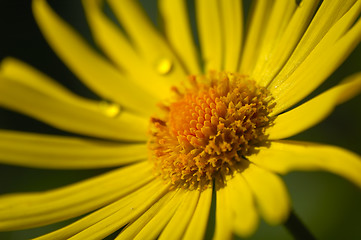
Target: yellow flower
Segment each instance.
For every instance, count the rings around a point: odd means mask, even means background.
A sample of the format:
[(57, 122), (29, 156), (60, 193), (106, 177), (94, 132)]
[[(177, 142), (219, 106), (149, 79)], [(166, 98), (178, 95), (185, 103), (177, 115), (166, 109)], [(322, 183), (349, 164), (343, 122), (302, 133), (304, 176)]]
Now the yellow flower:
[(18, 60), (7, 58), (1, 63), (0, 78), (0, 106), (25, 114), (67, 132), (72, 132), (75, 136), (61, 136), (0, 130), (0, 162), (23, 166), (59, 169), (84, 169), (123, 166), (97, 177), (47, 192), (3, 195), (0, 199), (0, 231), (38, 227), (89, 213), (68, 226), (43, 236), (38, 239), (101, 239), (124, 227), (117, 239), (180, 239), (202, 239), (206, 229), (212, 201), (215, 206), (215, 239), (230, 239), (234, 233), (240, 236), (249, 236), (256, 230), (260, 216), (271, 224), (283, 224), (289, 215), (290, 201), (285, 185), (277, 174), (285, 174), (293, 170), (325, 170), (339, 175), (361, 187), (361, 165), (360, 156), (338, 147), (282, 139), (290, 137), (316, 124), (326, 117), (335, 106), (355, 96), (361, 90), (361, 73), (353, 75), (337, 86), (293, 108), (298, 103), (319, 86), (349, 55), (361, 40), (361, 1), (324, 1), (304, 0), (298, 5), (293, 1), (254, 1), (246, 33), (243, 37), (243, 15), (240, 1), (199, 0), (195, 1), (200, 53), (195, 46), (185, 4), (182, 0), (159, 0), (159, 9), (165, 34), (158, 32), (135, 1), (107, 0), (123, 31), (102, 12), (103, 0), (83, 0), (86, 15), (95, 40), (105, 56), (96, 51), (50, 8), (45, 0), (33, 0), (34, 14), (39, 26), (50, 45), (72, 72), (104, 100), (98, 101), (77, 96), (47, 76)]

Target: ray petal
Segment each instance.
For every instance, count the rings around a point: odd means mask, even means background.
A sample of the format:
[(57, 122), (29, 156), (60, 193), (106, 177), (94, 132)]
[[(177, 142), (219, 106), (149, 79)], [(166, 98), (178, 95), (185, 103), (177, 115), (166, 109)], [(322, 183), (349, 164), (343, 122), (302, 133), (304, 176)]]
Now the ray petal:
[(280, 70), (288, 59), (297, 45), (304, 32), (309, 25), (309, 23), (312, 19), (314, 13), (320, 1), (321, 0), (302, 0), (302, 7), (297, 7), (282, 35), (276, 42), (276, 44), (272, 51), (272, 56), (266, 60), (265, 64), (262, 69), (258, 69), (258, 71), (253, 72), (253, 76), (258, 82), (262, 86), (267, 86), (269, 83)]
[(217, 70), (222, 69), (223, 61), (223, 50), (224, 46), (220, 12), (219, 7), (219, 2), (215, 0), (197, 0), (195, 2), (197, 22), (199, 37), (200, 44), (202, 53), (202, 58), (204, 65), (204, 72), (208, 72), (210, 70)]
[(166, 36), (169, 41), (171, 45), (180, 57), (182, 61), (188, 70), (188, 74), (201, 74), (200, 66), (198, 60), (198, 55), (193, 38), (187, 13), (187, 8), (185, 0), (175, 0), (171, 1), (165, 0), (159, 0), (159, 8), (162, 19), (163, 28), (164, 28)]
[(227, 182), (226, 192), (228, 191), (231, 207), (233, 214), (233, 228), (235, 232), (238, 236), (244, 237), (248, 237), (253, 234), (256, 230), (258, 225), (259, 220), (254, 198), (250, 188), (244, 178), (237, 172), (234, 177)]
[(251, 74), (256, 63), (257, 57), (259, 53), (259, 46), (262, 41), (265, 32), (263, 27), (266, 25), (271, 13), (272, 7), (275, 1), (273, 0), (266, 1), (260, 0), (256, 0), (252, 2), (251, 10), (249, 14), (248, 29), (246, 33), (245, 46), (244, 46), (240, 64), (240, 71), (244, 74)]
[(143, 160), (147, 158), (147, 148), (145, 144), (123, 144), (105, 141), (85, 139), (86, 138), (59, 136), (11, 131), (0, 130), (0, 162), (8, 164), (32, 167), (62, 169), (79, 169), (96, 168), (118, 166)]
[(85, 9), (86, 15), (94, 37), (98, 44), (107, 55), (119, 68), (127, 77), (132, 79), (137, 86), (149, 92), (154, 98), (159, 100), (164, 92), (164, 91), (168, 90), (168, 85), (163, 82), (160, 78), (147, 64), (132, 45), (128, 38), (120, 30), (102, 11), (103, 3), (105, 1), (99, 0), (83, 0), (83, 4)]
[(48, 77), (27, 65), (11, 58), (2, 62), (0, 74), (0, 105), (4, 107), (30, 116), (60, 129), (80, 134), (104, 138), (123, 140), (146, 140), (147, 120), (128, 111), (122, 111), (118, 105), (114, 104), (109, 104), (103, 101), (96, 101), (83, 98), (72, 93)]
[(57, 54), (72, 71), (74, 73), (95, 92), (102, 96), (104, 99), (108, 99), (119, 103), (140, 113), (144, 113), (149, 107), (152, 109), (151, 102), (152, 97), (148, 94), (140, 89), (126, 78), (110, 63), (103, 57), (102, 57), (91, 48), (87, 42), (83, 39), (66, 23), (52, 10), (45, 0), (35, 0), (33, 3), (34, 16), (37, 21), (39, 26), (47, 40)]
[(224, 35), (223, 39), (224, 43), (224, 64), (223, 69), (226, 71), (237, 72), (239, 63), (239, 58), (241, 51), (242, 44), (243, 38), (243, 16), (242, 1), (236, 1), (232, 0), (230, 1), (219, 1), (222, 20), (221, 22), (223, 31), (222, 34)]
[(337, 105), (351, 98), (360, 92), (361, 88), (361, 73), (359, 73), (349, 77), (341, 84), (333, 88), (297, 107), (291, 110), (277, 116), (272, 127), (268, 128), (266, 134), (269, 134), (269, 139), (280, 139), (289, 137), (301, 132), (313, 126), (321, 121), (328, 116)]
[(63, 220), (78, 216), (96, 209), (110, 203), (116, 199), (125, 195), (135, 190), (150, 181), (153, 177), (150, 164), (146, 162), (141, 163), (115, 170), (97, 177), (57, 189), (45, 192), (37, 193), (10, 194), (4, 195), (0, 198), (0, 230), (14, 230), (46, 225)]
[(150, 20), (146, 15), (144, 11), (141, 7), (139, 1), (117, 0), (108, 0), (117, 18), (133, 42), (139, 52), (144, 59), (154, 71), (162, 79), (163, 83), (170, 87), (173, 84), (177, 83), (185, 77), (186, 73), (178, 58), (169, 46), (165, 39), (156, 29), (152, 24)]
[(323, 38), (334, 24), (347, 12), (355, 1), (356, 0), (347, 0), (342, 2), (338, 1), (323, 1), (312, 20), (308, 27), (306, 31), (303, 35), (296, 48), (279, 74), (277, 75), (275, 80), (273, 80), (274, 84), (278, 82), (284, 81), (304, 60)]
[(187, 191), (183, 202), (182, 202), (172, 218), (164, 229), (159, 237), (159, 240), (176, 239), (182, 239), (182, 237), (193, 215), (199, 199), (200, 193), (199, 191)]
[(268, 87), (278, 103), (274, 109), (274, 113), (278, 113), (283, 111), (297, 102), (306, 96), (323, 82), (349, 55), (361, 41), (361, 21), (359, 20), (353, 25), (352, 25), (361, 13), (361, 2), (356, 2), (325, 34), (324, 36), (311, 51), (293, 66), (293, 70), (289, 72), (285, 72), (287, 68), (286, 66)]
[[(227, 190), (228, 186), (223, 186), (223, 184), (219, 184), (216, 180), (216, 190), (217, 188), (216, 195), (216, 211), (215, 230), (213, 239), (215, 240), (230, 239), (232, 238), (233, 223), (231, 201), (228, 189)], [(227, 178), (227, 183), (229, 182)]]
[(98, 210), (63, 228), (37, 238), (37, 240), (72, 239), (102, 239), (114, 232), (143, 214), (148, 209), (158, 201), (164, 201), (162, 199), (168, 191), (167, 186), (157, 179), (154, 180), (131, 193), (126, 195), (110, 204)]
[(189, 224), (183, 237), (184, 240), (200, 240), (204, 238), (205, 233), (206, 229), (211, 205), (212, 197), (212, 186), (209, 187), (201, 192), (199, 200), (192, 218)]
[(248, 167), (242, 173), (242, 175), (245, 179), (250, 187), (253, 193), (261, 215), (268, 223), (274, 225), (283, 223), (287, 218), (289, 213), (290, 207), (290, 202), (288, 193), (285, 185), (281, 179), (277, 175), (257, 166), (254, 164), (250, 163)]
[(118, 240), (135, 239), (141, 240), (144, 239), (156, 239), (162, 230), (172, 217), (180, 204), (183, 201), (185, 192), (183, 189), (178, 189), (173, 192), (172, 190), (169, 194), (169, 198), (162, 204), (153, 206), (151, 208), (135, 221), (129, 224), (119, 235), (116, 239)]
[(295, 1), (283, 0), (275, 1), (273, 6), (266, 26), (263, 27), (265, 32), (260, 43), (257, 47), (259, 48), (259, 52), (257, 56), (254, 68), (252, 72), (253, 78), (260, 82), (259, 72), (264, 71), (265, 66), (266, 62), (273, 58), (275, 47), (285, 32), (287, 28), (287, 24), (289, 23), (292, 16), (297, 6)]
[(249, 157), (251, 161), (258, 165), (273, 171), (283, 174), (296, 170), (322, 170), (331, 172), (351, 181), (358, 186), (361, 187), (361, 157), (356, 154), (344, 149), (338, 147), (307, 142), (291, 141), (283, 141), (272, 141), (270, 147), (263, 148), (256, 154)]

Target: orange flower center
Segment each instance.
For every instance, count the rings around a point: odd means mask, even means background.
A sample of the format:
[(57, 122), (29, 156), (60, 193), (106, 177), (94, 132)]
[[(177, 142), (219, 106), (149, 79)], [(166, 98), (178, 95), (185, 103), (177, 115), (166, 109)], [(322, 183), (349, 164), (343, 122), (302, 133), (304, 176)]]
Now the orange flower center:
[(188, 188), (202, 188), (207, 186), (217, 177), (241, 170), (247, 161), (246, 157), (253, 152), (254, 148), (266, 141), (265, 130), (272, 122), (269, 114), (273, 108), (272, 99), (268, 91), (264, 88), (257, 86), (255, 82), (246, 76), (235, 73), (212, 72), (205, 76), (189, 76), (190, 87), (174, 88), (175, 96), (168, 104), (161, 104), (163, 115), (151, 118), (149, 147), (150, 151), (150, 160), (154, 163), (156, 174), (162, 177), (165, 181)]
[(180, 100), (171, 104), (169, 114), (169, 126), (172, 134), (177, 137), (179, 144), (183, 145), (186, 148), (199, 147), (205, 145), (210, 136), (215, 134), (217, 130), (218, 121), (220, 117), (225, 117), (227, 107), (224, 102), (221, 101), (219, 96), (213, 87), (206, 90), (201, 90), (195, 93), (193, 92), (186, 93)]

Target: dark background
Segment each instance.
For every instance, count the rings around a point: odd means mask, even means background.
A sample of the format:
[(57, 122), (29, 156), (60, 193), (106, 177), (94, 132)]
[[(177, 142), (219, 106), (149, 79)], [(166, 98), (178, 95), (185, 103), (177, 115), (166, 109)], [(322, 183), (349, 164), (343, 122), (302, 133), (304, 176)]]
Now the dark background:
[[(358, 228), (361, 224), (361, 198), (360, 189), (340, 177), (325, 172), (295, 172), (283, 177), (289, 189), (295, 211), (304, 221), (319, 239), (361, 239), (361, 232)], [(21, 59), (51, 76), (74, 92), (89, 98), (98, 98), (94, 94), (81, 84), (56, 56), (49, 47), (38, 29), (32, 16), (30, 0), (0, 0), (0, 59), (11, 56)], [(361, 154), (361, 95), (337, 108), (331, 116), (323, 122), (312, 128), (294, 137), (294, 139), (326, 143), (341, 146)], [(46, 190), (93, 176), (103, 172), (108, 169), (73, 171), (42, 170), (0, 165), (0, 193)], [(0, 108), (0, 128), (61, 134), (63, 133), (46, 125), (16, 113)], [(49, 1), (54, 8), (92, 43), (91, 35), (86, 22), (80, 1), (68, 0)], [(349, 58), (321, 88), (318, 92), (336, 84), (344, 77), (361, 70), (361, 49), (360, 45)], [(68, 223), (70, 221), (36, 229), (5, 233), (0, 233), (0, 239), (27, 239), (53, 230)], [(272, 227), (262, 223), (259, 229), (251, 239), (292, 239), (282, 226)], [(147, 11), (151, 13), (152, 18), (156, 20), (156, 6), (153, 1), (146, 1)]]

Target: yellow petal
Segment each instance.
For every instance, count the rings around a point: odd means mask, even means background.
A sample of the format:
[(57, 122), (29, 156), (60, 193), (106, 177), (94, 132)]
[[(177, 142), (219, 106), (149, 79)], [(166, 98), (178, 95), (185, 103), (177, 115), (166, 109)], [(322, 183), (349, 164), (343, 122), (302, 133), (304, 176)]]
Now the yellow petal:
[[(124, 73), (129, 78), (139, 87), (150, 93), (156, 99), (160, 99), (162, 95), (162, 91), (169, 91), (169, 86), (160, 80), (158, 75), (153, 71), (137, 52), (127, 38), (113, 22), (105, 16), (105, 15), (102, 11), (102, 0), (83, 0), (84, 9), (90, 26), (95, 39), (104, 52), (105, 52)], [(151, 81), (153, 84), (146, 84)]]
[(192, 218), (189, 224), (183, 237), (184, 240), (202, 240), (204, 237), (208, 221), (208, 217), (209, 215), (212, 198), (212, 185), (205, 190), (201, 192), (199, 200)]
[(118, 105), (105, 103), (104, 101), (96, 101), (83, 98), (72, 93), (50, 78), (21, 62), (11, 59), (7, 59), (1, 64), (0, 79), (0, 106), (23, 113), (60, 129), (71, 132), (104, 138), (123, 140), (146, 140), (147, 120), (130, 113), (126, 110), (122, 111)]
[[(272, 82), (269, 87), (270, 91), (274, 95), (277, 105), (274, 109), (275, 114), (281, 112), (294, 104), (306, 96), (324, 81), (347, 57), (353, 50), (361, 40), (361, 21), (359, 21), (349, 29), (359, 15), (361, 10), (361, 2), (356, 2), (349, 11), (338, 20), (327, 32), (321, 40), (304, 56), (294, 54), (301, 58), (294, 62), (290, 59), (288, 64)], [(287, 70), (289, 65), (292, 65), (292, 70)]]
[(226, 191), (228, 191), (231, 207), (233, 214), (233, 220), (232, 222), (233, 228), (236, 234), (242, 237), (248, 237), (254, 233), (257, 228), (258, 224), (258, 215), (257, 210), (255, 204), (253, 195), (247, 183), (241, 175), (237, 173), (233, 178), (227, 181)]
[(269, 134), (269, 139), (280, 139), (290, 137), (311, 127), (321, 121), (331, 113), (335, 106), (351, 98), (360, 92), (361, 88), (361, 72), (348, 78), (341, 84), (333, 88), (297, 107), (289, 111), (279, 115), (274, 121), (274, 125), (267, 130), (266, 134)]
[(231, 203), (230, 195), (228, 189), (227, 191), (228, 186), (224, 186), (224, 183), (220, 184), (217, 180), (216, 183), (216, 203), (215, 230), (213, 238), (215, 240), (231, 239), (232, 237), (233, 223)]
[(158, 181), (158, 179), (154, 179), (154, 180), (135, 191), (98, 210), (63, 228), (37, 238), (37, 240), (72, 239), (102, 239), (119, 229), (145, 212), (150, 207), (155, 204), (160, 199), (168, 192), (167, 187), (162, 181)]
[(155, 99), (124, 77), (114, 66), (94, 50), (67, 24), (49, 7), (45, 0), (36, 0), (32, 2), (34, 14), (39, 26), (47, 40), (57, 54), (72, 71), (90, 88), (104, 98), (121, 104), (124, 106), (140, 113), (149, 114), (148, 109), (152, 109), (152, 103)]
[(234, 72), (238, 71), (239, 62), (239, 58), (243, 39), (243, 16), (242, 1), (219, 1), (222, 21), (221, 22), (223, 31), (224, 51), (224, 63), (223, 70), (228, 71)]
[(219, 7), (219, 2), (215, 0), (196, 0), (196, 12), (198, 31), (199, 38), (202, 54), (202, 58), (204, 65), (204, 72), (211, 70), (218, 70), (222, 69), (223, 61), (223, 50), (224, 46), (223, 39), (223, 34), (221, 27), (221, 19)]
[(242, 172), (242, 174), (249, 185), (255, 197), (256, 202), (258, 206), (260, 213), (267, 222), (272, 225), (277, 224), (283, 223), (287, 219), (289, 212), (290, 206), (290, 202), (288, 193), (285, 185), (281, 179), (276, 175), (270, 172), (251, 163), (250, 163), (247, 169)]
[(134, 222), (127, 226), (119, 235), (116, 239), (136, 239), (140, 240), (145, 239), (156, 239), (164, 227), (169, 221), (177, 210), (179, 205), (183, 201), (185, 192), (183, 189), (179, 189), (174, 192), (176, 193), (170, 192), (169, 194), (171, 195), (169, 199), (167, 199), (165, 203), (157, 209), (151, 208), (139, 218)]
[(252, 71), (256, 63), (257, 57), (259, 53), (259, 45), (262, 41), (265, 32), (263, 27), (266, 26), (268, 20), (271, 12), (272, 7), (275, 1), (273, 0), (267, 1), (261, 0), (257, 0), (252, 2), (251, 10), (249, 14), (249, 23), (248, 30), (246, 36), (245, 45), (243, 49), (243, 53), (240, 64), (240, 72), (244, 74), (248, 74), (252, 73)]
[(360, 187), (361, 187), (361, 157), (349, 151), (338, 147), (318, 144), (305, 142), (291, 141), (272, 141), (270, 147), (258, 149), (261, 150), (256, 154), (249, 157), (250, 160), (259, 165), (266, 168), (279, 173), (284, 174), (294, 170), (322, 170), (331, 172), (347, 179)]
[[(80, 97), (66, 89), (66, 88), (57, 82), (31, 66), (17, 59), (7, 57), (1, 62), (0, 69), (0, 76), (7, 78), (22, 84), (30, 88), (43, 92), (48, 95), (54, 96), (56, 98), (62, 99), (67, 102), (74, 102), (78, 103), (78, 105), (88, 109), (94, 109), (94, 106), (92, 106), (91, 101), (87, 101), (86, 99)], [(74, 101), (75, 98), (78, 101)]]
[[(134, 220), (133, 222), (129, 223), (115, 239), (120, 240), (135, 239), (138, 232), (156, 215), (159, 210), (161, 210), (174, 195), (174, 192), (167, 192), (161, 199), (156, 202), (145, 212), (139, 217), (135, 219)], [(148, 238), (151, 239), (153, 238)]]
[(189, 20), (187, 13), (186, 2), (183, 0), (159, 0), (159, 10), (161, 15), (163, 27), (167, 38), (171, 45), (183, 62), (187, 69), (189, 74), (201, 74), (200, 66), (198, 60), (198, 54), (196, 49), (191, 31)]
[(303, 0), (301, 7), (297, 7), (282, 35), (275, 43), (275, 45), (272, 51), (272, 56), (266, 60), (266, 62), (262, 69), (258, 69), (258, 71), (253, 72), (252, 76), (254, 77), (261, 86), (267, 86), (274, 76), (278, 73), (290, 56), (295, 48), (312, 18), (315, 11), (320, 1), (321, 0)]
[(51, 135), (30, 133), (2, 130), (0, 130), (0, 162), (8, 164), (32, 167), (62, 169), (72, 169), (95, 168), (117, 166), (143, 160), (147, 158), (148, 153), (146, 144), (123, 144), (111, 142), (74, 137), (57, 136)]
[(347, 0), (345, 1), (323, 1), (312, 20), (306, 31), (286, 64), (276, 78), (275, 82), (282, 81), (288, 77), (303, 61), (315, 47), (330, 29), (350, 8), (354, 4), (355, 0)]
[[(170, 86), (178, 82), (184, 78), (186, 74), (179, 60), (170, 48), (168, 44), (152, 24), (150, 20), (145, 14), (138, 1), (119, 0), (110, 0), (108, 1), (121, 25), (123, 26), (126, 32), (134, 43), (136, 48), (145, 60), (154, 71), (154, 73), (158, 74), (160, 78), (165, 86)], [(170, 91), (168, 90), (162, 94), (166, 94)]]
[(46, 192), (38, 193), (11, 194), (3, 195), (0, 199), (0, 230), (14, 230), (46, 225), (63, 220), (78, 216), (96, 209), (110, 203), (118, 198), (130, 193), (150, 181), (153, 177), (150, 164), (147, 161), (134, 165), (116, 170), (91, 179), (86, 180), (75, 184)]
[(252, 74), (253, 78), (259, 81), (260, 79), (260, 72), (263, 72), (266, 64), (273, 56), (275, 48), (284, 33), (288, 23), (290, 20), (297, 6), (295, 1), (283, 0), (275, 1), (273, 7), (268, 20), (264, 28), (263, 38), (258, 46), (259, 52), (256, 58), (255, 66)]
[(200, 193), (199, 191), (187, 191), (183, 201), (178, 208), (170, 221), (162, 232), (158, 239), (160, 240), (177, 239), (182, 239), (182, 237), (194, 213), (197, 204), (199, 199)]

